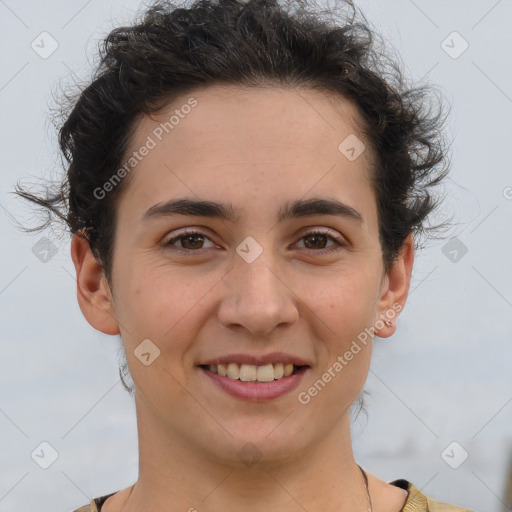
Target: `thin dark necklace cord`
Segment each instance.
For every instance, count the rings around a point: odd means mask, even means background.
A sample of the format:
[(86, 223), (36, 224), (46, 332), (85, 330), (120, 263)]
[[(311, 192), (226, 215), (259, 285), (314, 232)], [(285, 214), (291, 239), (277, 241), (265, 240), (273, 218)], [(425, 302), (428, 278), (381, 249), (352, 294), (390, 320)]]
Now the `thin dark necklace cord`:
[[(368, 512), (372, 512), (373, 508), (370, 494), (369, 492), (368, 479), (365, 471), (358, 465), (363, 477), (368, 499)], [(134, 486), (133, 484), (128, 495), (128, 496), (123, 504), (123, 511), (126, 504), (132, 493)]]
[(365, 471), (358, 464), (358, 466), (362, 473), (364, 481), (367, 494), (368, 502), (368, 512), (372, 512), (373, 508), (370, 494), (369, 492), (368, 479)]

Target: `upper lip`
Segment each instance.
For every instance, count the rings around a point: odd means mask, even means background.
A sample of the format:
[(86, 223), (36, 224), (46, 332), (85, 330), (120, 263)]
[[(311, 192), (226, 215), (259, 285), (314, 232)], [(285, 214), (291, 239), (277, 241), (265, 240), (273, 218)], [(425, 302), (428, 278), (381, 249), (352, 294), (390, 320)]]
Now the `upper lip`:
[(267, 354), (256, 354), (238, 353), (220, 356), (215, 358), (209, 359), (199, 363), (199, 366), (224, 364), (225, 365), (231, 363), (256, 365), (257, 366), (261, 366), (269, 364), (287, 363), (291, 363), (297, 366), (311, 366), (306, 360), (293, 355), (280, 352), (274, 352)]

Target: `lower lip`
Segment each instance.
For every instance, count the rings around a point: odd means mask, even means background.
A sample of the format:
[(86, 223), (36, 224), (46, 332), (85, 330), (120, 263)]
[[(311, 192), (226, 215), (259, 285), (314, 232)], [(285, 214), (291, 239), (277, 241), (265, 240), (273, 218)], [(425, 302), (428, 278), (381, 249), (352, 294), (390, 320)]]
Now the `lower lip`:
[(211, 372), (202, 367), (198, 368), (216, 385), (225, 392), (235, 397), (246, 401), (257, 402), (262, 402), (276, 399), (292, 391), (298, 386), (304, 375), (309, 369), (309, 367), (304, 367), (290, 376), (269, 382), (258, 383), (254, 382), (246, 382), (225, 377)]

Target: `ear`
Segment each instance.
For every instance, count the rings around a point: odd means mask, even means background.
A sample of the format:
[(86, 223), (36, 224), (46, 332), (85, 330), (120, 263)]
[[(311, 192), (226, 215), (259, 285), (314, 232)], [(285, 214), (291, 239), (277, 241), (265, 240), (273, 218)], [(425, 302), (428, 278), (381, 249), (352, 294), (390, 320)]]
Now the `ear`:
[(391, 269), (385, 275), (382, 282), (378, 311), (379, 315), (375, 323), (376, 328), (375, 334), (382, 338), (386, 338), (394, 334), (396, 327), (396, 321), (406, 302), (410, 285), (414, 256), (414, 241), (411, 233), (405, 240), (399, 253), (392, 265)]
[(103, 268), (93, 254), (86, 236), (79, 232), (73, 235), (71, 246), (71, 255), (76, 270), (77, 290), (77, 297), (80, 308), (84, 316), (91, 326), (105, 334), (114, 335), (120, 333), (115, 311), (112, 293), (105, 277)]

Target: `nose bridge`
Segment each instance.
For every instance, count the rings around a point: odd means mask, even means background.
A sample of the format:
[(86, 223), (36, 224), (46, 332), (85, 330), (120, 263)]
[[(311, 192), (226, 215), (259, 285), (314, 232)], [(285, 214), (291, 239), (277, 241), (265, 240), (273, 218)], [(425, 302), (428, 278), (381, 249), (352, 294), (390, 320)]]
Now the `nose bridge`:
[[(270, 248), (266, 248), (253, 260), (245, 258), (244, 253), (240, 256), (236, 255), (219, 312), (219, 320), (224, 326), (235, 325), (241, 325), (253, 333), (262, 335), (267, 334), (280, 324), (286, 324), (295, 322), (298, 316), (291, 290), (285, 285), (283, 277), (279, 276), (279, 266), (273, 252)], [(249, 252), (254, 249), (249, 243)], [(248, 248), (241, 243), (241, 249)]]
[(249, 294), (258, 292), (259, 287), (261, 292), (269, 291), (276, 286), (276, 277), (272, 269), (278, 266), (277, 258), (272, 247), (272, 235), (267, 235), (264, 240), (263, 236), (257, 236), (262, 245), (257, 240), (251, 236), (246, 237), (236, 248), (236, 255), (233, 259), (235, 279), (242, 287), (245, 286)]
[(276, 301), (283, 292), (279, 289), (282, 284), (276, 276), (276, 271), (271, 269), (277, 266), (272, 263), (271, 259), (260, 256), (260, 261), (257, 260), (251, 263), (242, 262), (238, 262), (235, 270), (236, 274), (236, 294), (242, 297), (250, 298), (253, 303), (257, 301), (258, 297), (266, 300), (270, 303)]

